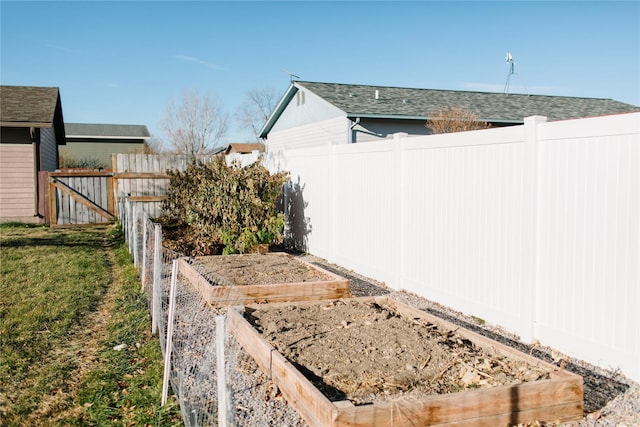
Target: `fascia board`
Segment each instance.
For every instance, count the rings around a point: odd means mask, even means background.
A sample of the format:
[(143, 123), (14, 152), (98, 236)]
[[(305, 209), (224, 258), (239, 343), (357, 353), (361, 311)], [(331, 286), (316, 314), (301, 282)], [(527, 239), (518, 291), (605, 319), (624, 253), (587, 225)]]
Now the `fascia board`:
[(289, 87), (276, 106), (276, 107), (260, 130), (258, 134), (259, 138), (265, 138), (290, 101), (298, 90), (294, 81)]
[(66, 135), (67, 140), (78, 139), (111, 139), (115, 140), (120, 139), (129, 139), (127, 140), (136, 139), (147, 140), (151, 138), (150, 136), (118, 136), (96, 135), (77, 135)]
[[(415, 116), (393, 115), (364, 114), (347, 113), (347, 118), (353, 119), (354, 118), (377, 119), (386, 119), (409, 120), (426, 120), (430, 119), (426, 116)], [(519, 124), (523, 124), (525, 120), (503, 119), (494, 119), (488, 118), (479, 120), (489, 123), (500, 123)]]

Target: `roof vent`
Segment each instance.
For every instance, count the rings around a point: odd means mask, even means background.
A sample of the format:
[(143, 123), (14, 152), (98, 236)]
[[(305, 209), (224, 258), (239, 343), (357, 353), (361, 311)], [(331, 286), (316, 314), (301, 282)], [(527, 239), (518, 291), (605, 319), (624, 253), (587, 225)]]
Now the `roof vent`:
[(376, 89), (375, 92), (375, 99), (378, 100), (379, 98), (379, 90)]

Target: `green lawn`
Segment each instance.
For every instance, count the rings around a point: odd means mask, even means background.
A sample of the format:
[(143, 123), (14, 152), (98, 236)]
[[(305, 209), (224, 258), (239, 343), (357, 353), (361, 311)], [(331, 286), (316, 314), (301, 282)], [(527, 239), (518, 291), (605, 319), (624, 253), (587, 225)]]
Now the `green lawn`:
[[(53, 229), (16, 224), (0, 225), (0, 425), (181, 425), (179, 410), (173, 398), (164, 408), (159, 405), (162, 376), (162, 359), (158, 340), (150, 335), (150, 323), (145, 297), (141, 294), (138, 274), (115, 226), (108, 226), (78, 229)], [(115, 352), (112, 347), (126, 343), (127, 349)]]

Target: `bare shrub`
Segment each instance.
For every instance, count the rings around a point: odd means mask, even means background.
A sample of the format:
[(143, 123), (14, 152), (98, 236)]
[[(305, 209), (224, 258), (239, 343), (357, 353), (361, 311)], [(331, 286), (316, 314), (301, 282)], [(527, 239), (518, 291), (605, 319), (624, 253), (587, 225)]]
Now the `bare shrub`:
[(431, 114), (429, 119), (426, 123), (426, 127), (430, 129), (435, 134), (462, 132), (466, 131), (488, 129), (491, 125), (481, 120), (477, 114), (463, 108), (455, 107), (448, 107), (436, 110)]

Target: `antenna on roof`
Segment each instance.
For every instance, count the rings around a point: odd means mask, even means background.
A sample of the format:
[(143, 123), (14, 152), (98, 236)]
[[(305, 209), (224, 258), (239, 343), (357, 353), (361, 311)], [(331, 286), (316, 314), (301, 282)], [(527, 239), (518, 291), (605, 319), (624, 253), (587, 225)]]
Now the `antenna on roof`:
[(509, 51), (506, 55), (505, 60), (509, 67), (509, 71), (507, 77), (503, 93), (506, 94), (508, 93), (510, 84), (511, 76), (517, 74), (520, 78), (524, 87), (526, 95), (529, 95), (526, 85), (520, 74), (515, 72), (515, 62), (512, 54)]
[(288, 74), (290, 77), (290, 81), (291, 83), (294, 81), (294, 77), (296, 79), (300, 79), (300, 76), (298, 76), (286, 70), (283, 71)]

